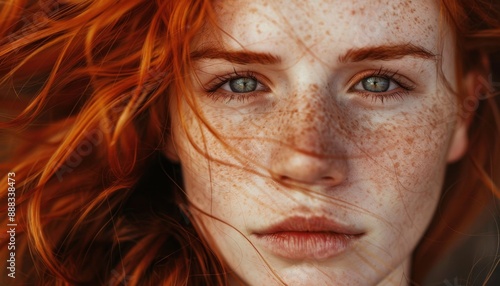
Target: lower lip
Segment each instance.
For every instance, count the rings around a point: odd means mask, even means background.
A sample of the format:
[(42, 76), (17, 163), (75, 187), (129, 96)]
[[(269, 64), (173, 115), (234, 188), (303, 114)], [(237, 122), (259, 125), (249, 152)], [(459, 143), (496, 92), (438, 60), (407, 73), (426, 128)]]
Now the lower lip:
[(350, 246), (360, 235), (342, 234), (331, 232), (298, 232), (294, 231), (288, 232), (286, 231), (267, 234), (260, 234), (256, 235), (259, 241), (267, 250), (276, 255), (284, 258), (294, 260), (303, 259), (322, 260), (339, 255), (340, 254), (350, 247)]

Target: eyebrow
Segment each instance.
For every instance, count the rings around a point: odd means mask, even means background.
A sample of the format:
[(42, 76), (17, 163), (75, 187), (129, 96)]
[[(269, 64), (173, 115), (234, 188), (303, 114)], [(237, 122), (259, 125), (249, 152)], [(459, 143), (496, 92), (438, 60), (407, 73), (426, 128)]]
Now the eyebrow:
[[(387, 45), (368, 47), (349, 49), (345, 54), (338, 56), (338, 62), (342, 63), (368, 61), (382, 60), (384, 61), (398, 59), (408, 56), (432, 60), (437, 60), (437, 55), (422, 47), (412, 44), (401, 44), (399, 45)], [(246, 65), (247, 64), (277, 64), (282, 62), (281, 57), (269, 53), (265, 53), (246, 51), (235, 51), (213, 48), (206, 48), (192, 51), (190, 55), (193, 60), (210, 59), (222, 59), (233, 63)]]
[(225, 60), (229, 62), (240, 64), (276, 64), (281, 63), (281, 58), (277, 56), (273, 55), (269, 53), (264, 53), (245, 51), (235, 51), (225, 50), (213, 48), (207, 48), (193, 51), (190, 55), (193, 60), (208, 59), (221, 59)]
[(402, 44), (400, 45), (386, 45), (353, 49), (348, 50), (345, 54), (339, 56), (338, 61), (340, 63), (354, 62), (358, 62), (372, 60), (389, 60), (400, 59), (406, 56), (411, 56), (419, 58), (434, 60), (437, 60), (437, 55), (422, 47), (412, 44)]

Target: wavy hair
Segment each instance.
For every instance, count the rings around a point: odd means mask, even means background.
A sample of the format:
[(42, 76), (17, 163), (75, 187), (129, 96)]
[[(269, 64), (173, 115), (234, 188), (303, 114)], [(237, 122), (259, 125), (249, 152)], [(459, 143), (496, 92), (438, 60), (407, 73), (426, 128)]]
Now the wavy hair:
[[(16, 265), (18, 282), (42, 285), (148, 285), (226, 285), (231, 271), (198, 233), (197, 226), (189, 223), (182, 210), (187, 204), (182, 188), (182, 175), (178, 165), (167, 160), (162, 153), (170, 139), (169, 108), (173, 98), (189, 94), (191, 89), (186, 80), (190, 67), (190, 51), (193, 40), (206, 24), (215, 20), (211, 0), (80, 0), (13, 0), (0, 2), (0, 139), (3, 145), (0, 168), (1, 175), (15, 172), (16, 204)], [(459, 88), (458, 99), (461, 109), (471, 114), (470, 145), (465, 158), (449, 167), (438, 212), (415, 253), (412, 278), (418, 282), (443, 253), (443, 245), (450, 246), (459, 232), (469, 226), (491, 197), (499, 196), (500, 128), (499, 100), (494, 95), (491, 82), (486, 81), (480, 91), (484, 98), (468, 100), (463, 87)], [(491, 0), (447, 0), (441, 5), (443, 18), (454, 28), (457, 48), (457, 74), (461, 79), (470, 70), (479, 70), (488, 78), (488, 65), (477, 64), (485, 54), (493, 61), (500, 48), (500, 5)], [(7, 258), (7, 240), (2, 238), (0, 253)], [(0, 201), (7, 202), (7, 188), (0, 189)], [(0, 186), (7, 186), (8, 174), (0, 180)], [(1, 204), (0, 213), (8, 213), (7, 204)], [(7, 216), (1, 215), (2, 225), (7, 225)]]

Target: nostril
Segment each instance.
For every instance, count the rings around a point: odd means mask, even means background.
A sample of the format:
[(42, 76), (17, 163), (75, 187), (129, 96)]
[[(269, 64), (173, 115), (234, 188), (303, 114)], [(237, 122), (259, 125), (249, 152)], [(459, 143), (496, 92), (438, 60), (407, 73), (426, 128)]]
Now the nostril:
[(276, 181), (283, 182), (288, 182), (292, 179), (290, 177), (283, 175), (277, 174), (273, 174), (272, 178)]
[(338, 178), (331, 176), (323, 176), (319, 181), (320, 184), (325, 185), (334, 185), (338, 183)]
[(290, 186), (292, 185), (301, 184), (308, 183), (298, 178), (294, 178), (286, 175), (276, 174), (275, 173), (272, 177), (273, 180), (281, 184)]
[[(284, 175), (274, 174), (272, 177), (274, 180), (285, 184), (289, 184), (293, 183), (298, 184), (310, 184), (315, 183), (308, 180), (304, 180), (303, 178), (294, 178)], [(334, 177), (330, 176), (324, 176), (315, 182), (318, 184), (323, 185), (330, 185), (336, 184), (336, 180)]]

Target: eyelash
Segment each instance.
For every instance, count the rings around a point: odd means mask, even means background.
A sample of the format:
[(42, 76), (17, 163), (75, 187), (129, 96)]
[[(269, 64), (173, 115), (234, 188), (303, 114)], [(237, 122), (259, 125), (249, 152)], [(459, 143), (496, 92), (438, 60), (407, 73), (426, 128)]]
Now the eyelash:
[(232, 93), (225, 91), (218, 91), (222, 86), (232, 80), (240, 78), (249, 78), (256, 81), (260, 83), (260, 82), (253, 72), (250, 71), (238, 72), (235, 69), (232, 73), (221, 76), (217, 76), (216, 80), (210, 83), (205, 87), (205, 91), (209, 97), (213, 99), (216, 103), (218, 100), (223, 99), (227, 103), (235, 99), (241, 102), (245, 102), (252, 97), (257, 96), (261, 91), (257, 91), (245, 93)]
[[(350, 92), (355, 92), (364, 98), (369, 99), (373, 102), (379, 101), (383, 104), (385, 101), (390, 100), (400, 101), (410, 94), (411, 91), (415, 89), (415, 86), (411, 84), (403, 82), (404, 80), (397, 73), (381, 67), (379, 70), (369, 72), (355, 78), (358, 78), (351, 86), (348, 90)], [(215, 102), (222, 99), (227, 103), (235, 99), (241, 102), (245, 102), (252, 97), (256, 96), (264, 91), (256, 91), (245, 93), (233, 93), (225, 91), (218, 91), (222, 86), (232, 80), (240, 78), (249, 78), (261, 83), (252, 71), (237, 72), (235, 69), (233, 72), (222, 76), (218, 76), (216, 80), (212, 82), (205, 87), (205, 91), (210, 98)], [(366, 79), (371, 77), (379, 77), (387, 79), (389, 82), (393, 82), (397, 85), (396, 89), (401, 88), (402, 90), (393, 92), (389, 91), (383, 92), (373, 92), (353, 89), (354, 87)]]
[[(404, 81), (404, 79), (399, 75), (397, 71), (394, 72), (384, 68), (380, 68), (379, 70), (369, 72), (356, 77), (362, 79), (357, 79), (352, 86), (348, 91), (357, 93), (364, 98), (370, 99), (374, 102), (379, 101), (383, 104), (387, 100), (393, 100), (398, 101), (402, 100), (409, 95), (411, 91), (415, 89), (414, 85)], [(360, 90), (356, 90), (355, 87), (364, 80), (371, 77), (379, 77), (387, 79), (390, 83), (393, 82), (398, 86), (394, 89), (398, 89), (400, 88), (403, 90), (393, 91), (391, 90), (383, 92), (373, 92)]]

